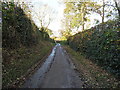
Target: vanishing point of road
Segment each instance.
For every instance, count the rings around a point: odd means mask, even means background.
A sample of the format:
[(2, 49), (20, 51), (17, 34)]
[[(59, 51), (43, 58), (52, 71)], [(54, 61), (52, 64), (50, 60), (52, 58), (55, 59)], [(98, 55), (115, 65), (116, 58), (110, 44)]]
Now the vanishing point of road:
[(66, 52), (62, 47), (60, 44), (57, 44), (53, 49), (51, 53), (46, 60), (38, 70), (29, 78), (25, 82), (23, 86), (25, 88), (82, 88), (83, 83), (80, 78), (78, 74), (79, 73), (74, 70), (74, 66), (72, 62)]

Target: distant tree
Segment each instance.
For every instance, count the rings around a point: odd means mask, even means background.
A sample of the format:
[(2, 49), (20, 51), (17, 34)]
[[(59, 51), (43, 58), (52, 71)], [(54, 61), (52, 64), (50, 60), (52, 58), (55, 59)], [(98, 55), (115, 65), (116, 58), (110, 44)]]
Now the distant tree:
[(53, 16), (55, 12), (54, 10), (47, 5), (45, 5), (40, 8), (40, 11), (37, 12), (33, 11), (35, 14), (34, 16), (37, 18), (40, 23), (40, 27), (43, 28), (45, 29), (41, 29), (46, 32), (46, 31), (48, 28), (48, 27), (53, 20), (53, 17), (55, 16)]
[(46, 33), (47, 32), (50, 37), (53, 33), (51, 29), (46, 29)]
[(60, 32), (61, 36), (67, 39), (68, 38), (71, 36), (72, 36), (72, 34), (70, 30), (69, 29), (67, 30), (60, 30)]

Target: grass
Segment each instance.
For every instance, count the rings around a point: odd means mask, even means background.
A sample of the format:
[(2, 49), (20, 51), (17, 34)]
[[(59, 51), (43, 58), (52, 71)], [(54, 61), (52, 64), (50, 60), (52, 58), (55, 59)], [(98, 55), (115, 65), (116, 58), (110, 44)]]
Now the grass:
[(45, 56), (51, 49), (53, 45), (54, 44), (52, 44), (49, 42), (43, 41), (36, 46), (32, 46), (31, 48), (27, 48), (23, 47), (16, 50), (10, 50), (12, 51), (4, 50), (3, 48), (3, 72), (2, 76), (3, 78), (3, 82), (2, 80), (3, 87), (9, 87), (7, 86), (11, 85), (11, 83), (17, 80), (19, 80), (19, 78), (23, 75), (33, 66)]
[(68, 46), (64, 46), (64, 47), (68, 53), (69, 55), (72, 59), (72, 60), (80, 74), (81, 74), (82, 80), (86, 83), (84, 84), (88, 84), (84, 87), (99, 88), (119, 88), (120, 82), (120, 81), (119, 81), (112, 75), (106, 71), (102, 69), (102, 68), (98, 66), (94, 63), (88, 59), (87, 59), (82, 55), (78, 52), (75, 51)]

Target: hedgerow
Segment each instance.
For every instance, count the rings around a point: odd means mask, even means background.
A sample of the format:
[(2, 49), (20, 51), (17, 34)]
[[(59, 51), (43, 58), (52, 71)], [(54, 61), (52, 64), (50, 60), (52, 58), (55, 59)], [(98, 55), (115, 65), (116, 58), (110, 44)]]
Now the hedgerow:
[(115, 74), (116, 76), (120, 76), (120, 54), (119, 56), (120, 50), (120, 31), (119, 33), (120, 29), (120, 21), (118, 20), (114, 21), (110, 21), (103, 23), (105, 24), (100, 24), (88, 30), (82, 31), (84, 32), (80, 32), (76, 34), (75, 35), (68, 38), (68, 43), (73, 49), (86, 55), (87, 59), (88, 58), (110, 72)]
[(2, 41), (3, 48), (14, 49), (18, 48), (22, 46), (24, 46), (28, 47), (36, 44), (41, 40), (52, 40), (49, 37), (48, 33), (43, 30), (42, 29), (45, 29), (43, 28), (39, 29), (35, 24), (25, 13), (21, 7), (14, 4), (14, 2), (2, 2), (2, 22), (3, 20), (2, 27), (2, 39), (3, 43)]
[(43, 26), (40, 30), (37, 26), (36, 26), (32, 19), (33, 18), (29, 18), (22, 8), (14, 3), (15, 2), (8, 2), (4, 1), (3, 3), (2, 1), (2, 87), (5, 88), (16, 86), (13, 84), (16, 83), (20, 82), (17, 86), (21, 83), (21, 81), (20, 78), (24, 76), (30, 69), (32, 67), (44, 57), (49, 52), (53, 45), (52, 44), (53, 40), (51, 39), (50, 38), (47, 32), (46, 33)]

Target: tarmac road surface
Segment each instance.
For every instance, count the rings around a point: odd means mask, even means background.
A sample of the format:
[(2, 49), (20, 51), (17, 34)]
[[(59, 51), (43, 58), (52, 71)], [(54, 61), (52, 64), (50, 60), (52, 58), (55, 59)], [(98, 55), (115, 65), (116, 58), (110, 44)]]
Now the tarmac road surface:
[(83, 83), (80, 78), (78, 74), (74, 69), (74, 66), (70, 59), (66, 53), (66, 52), (62, 47), (60, 44), (57, 44), (53, 49), (52, 53), (49, 56), (40, 68), (27, 80), (25, 82), (23, 86), (25, 88), (82, 88)]

